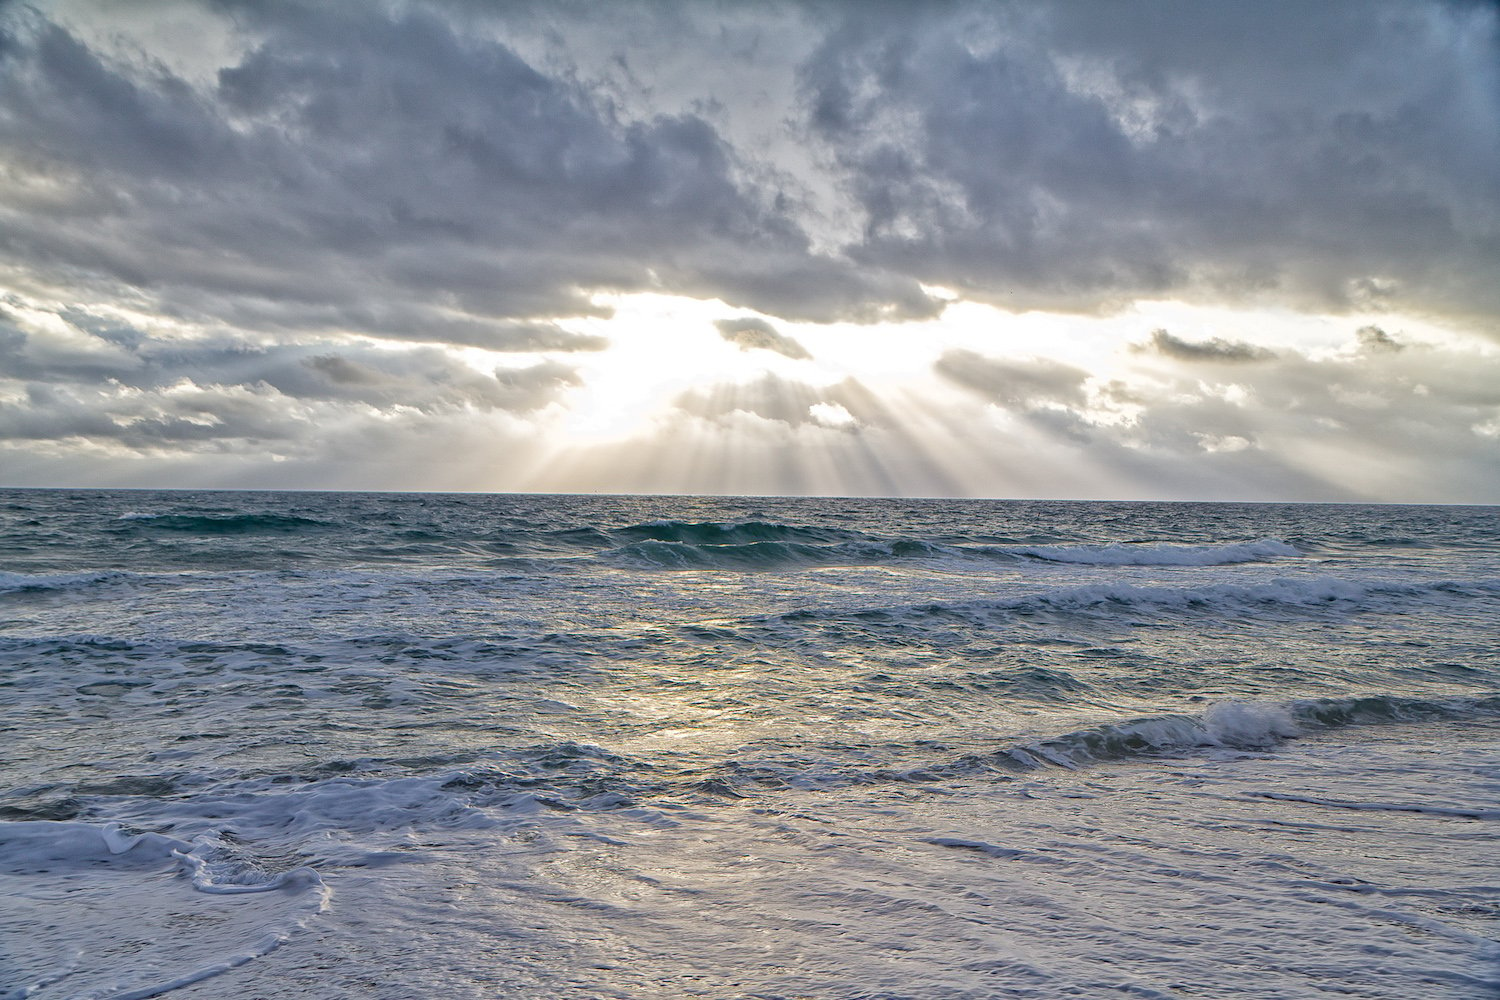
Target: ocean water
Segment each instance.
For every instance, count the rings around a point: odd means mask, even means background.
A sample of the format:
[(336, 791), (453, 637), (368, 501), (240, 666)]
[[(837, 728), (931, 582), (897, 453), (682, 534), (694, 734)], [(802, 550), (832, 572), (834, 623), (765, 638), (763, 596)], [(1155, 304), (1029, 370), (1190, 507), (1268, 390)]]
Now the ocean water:
[(1500, 509), (1449, 507), (7, 490), (0, 502), (0, 998), (685, 998), (1107, 998), (1474, 997), (1500, 994)]

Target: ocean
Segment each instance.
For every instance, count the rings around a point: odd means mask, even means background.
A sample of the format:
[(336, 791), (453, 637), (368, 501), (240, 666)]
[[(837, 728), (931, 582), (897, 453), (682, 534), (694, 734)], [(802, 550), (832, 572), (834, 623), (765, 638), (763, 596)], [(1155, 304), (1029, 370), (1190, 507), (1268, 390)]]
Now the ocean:
[(0, 512), (0, 998), (756, 998), (1440, 998), (1500, 996), (1500, 508), (847, 499), (1, 490)]

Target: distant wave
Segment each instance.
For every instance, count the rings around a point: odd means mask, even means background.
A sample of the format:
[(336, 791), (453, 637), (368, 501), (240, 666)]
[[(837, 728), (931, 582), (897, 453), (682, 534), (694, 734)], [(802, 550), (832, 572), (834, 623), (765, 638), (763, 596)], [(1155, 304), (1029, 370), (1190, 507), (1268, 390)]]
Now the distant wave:
[(610, 536), (628, 541), (653, 541), (716, 546), (766, 542), (828, 543), (866, 538), (862, 533), (830, 528), (803, 526), (756, 520), (725, 522), (693, 522), (674, 520), (659, 520), (610, 530)]
[(555, 539), (575, 545), (607, 548), (601, 555), (610, 561), (645, 569), (766, 569), (818, 565), (859, 565), (907, 559), (1000, 563), (1044, 562), (1110, 566), (1211, 566), (1300, 557), (1300, 550), (1278, 539), (1210, 545), (1122, 544), (1105, 546), (960, 544), (913, 537), (880, 537), (855, 531), (797, 526), (764, 521), (712, 522), (661, 521), (605, 531), (590, 529), (556, 533)]
[(328, 521), (291, 515), (246, 513), (219, 515), (197, 514), (154, 514), (133, 512), (121, 515), (118, 520), (157, 530), (216, 535), (258, 533), (288, 533), (311, 530), (337, 529), (338, 524)]
[(1257, 541), (1217, 545), (1112, 545), (1099, 547), (1081, 546), (1037, 546), (1006, 548), (1009, 553), (1050, 562), (1096, 565), (1146, 566), (1209, 566), (1264, 561), (1302, 555), (1298, 549), (1280, 540), (1265, 538)]
[(658, 569), (714, 569), (737, 570), (768, 569), (823, 565), (860, 565), (904, 558), (934, 557), (952, 553), (952, 548), (914, 540), (893, 542), (859, 541), (827, 545), (788, 541), (763, 541), (706, 545), (654, 540), (630, 543), (604, 553), (608, 560), (637, 568)]

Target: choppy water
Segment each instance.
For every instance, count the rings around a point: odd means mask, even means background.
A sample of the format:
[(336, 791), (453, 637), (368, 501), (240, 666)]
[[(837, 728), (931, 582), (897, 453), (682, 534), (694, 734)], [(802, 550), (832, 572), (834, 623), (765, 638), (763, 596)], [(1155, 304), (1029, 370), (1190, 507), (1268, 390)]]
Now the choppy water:
[(684, 997), (823, 998), (1489, 996), (1500, 992), (1500, 508), (315, 494), (2, 491), (0, 519), (0, 997)]

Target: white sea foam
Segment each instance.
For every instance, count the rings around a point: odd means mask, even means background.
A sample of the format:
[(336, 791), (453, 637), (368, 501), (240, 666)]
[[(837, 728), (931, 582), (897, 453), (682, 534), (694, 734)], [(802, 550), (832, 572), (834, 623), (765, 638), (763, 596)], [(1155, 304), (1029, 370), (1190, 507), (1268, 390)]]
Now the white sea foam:
[(0, 868), (15, 873), (55, 872), (60, 867), (84, 867), (110, 861), (142, 863), (174, 863), (187, 874), (194, 887), (204, 893), (227, 895), (315, 887), (321, 890), (323, 882), (314, 869), (301, 867), (269, 875), (234, 859), (222, 857), (223, 845), (211, 838), (200, 838), (195, 844), (157, 832), (127, 833), (119, 823), (96, 824), (39, 820), (0, 822)]
[(60, 863), (84, 864), (119, 859), (155, 861), (169, 861), (178, 853), (191, 852), (192, 845), (172, 837), (153, 833), (128, 834), (117, 824), (96, 825), (76, 822), (19, 821), (0, 823), (0, 864), (13, 871), (27, 871), (49, 869)]
[(1016, 747), (1009, 752), (1011, 757), (1027, 767), (1047, 763), (1071, 769), (1092, 763), (1204, 748), (1267, 749), (1303, 733), (1285, 706), (1280, 704), (1232, 701), (1215, 704), (1200, 716), (1169, 715), (1108, 723)]
[[(317, 873), (306, 866), (270, 875), (227, 854), (222, 844), (206, 836), (193, 843), (158, 833), (128, 833), (117, 824), (28, 821), (0, 823), (0, 868), (7, 876), (12, 921), (29, 921), (37, 936), (10, 950), (6, 971), (17, 978), (3, 1000), (53, 996), (97, 1000), (145, 1000), (217, 976), (273, 952), (329, 906), (331, 893)], [(183, 895), (155, 874), (175, 868), (184, 874), (196, 892)], [(126, 957), (117, 952), (121, 934), (134, 935), (139, 942)], [(210, 903), (214, 897), (236, 897)]]

